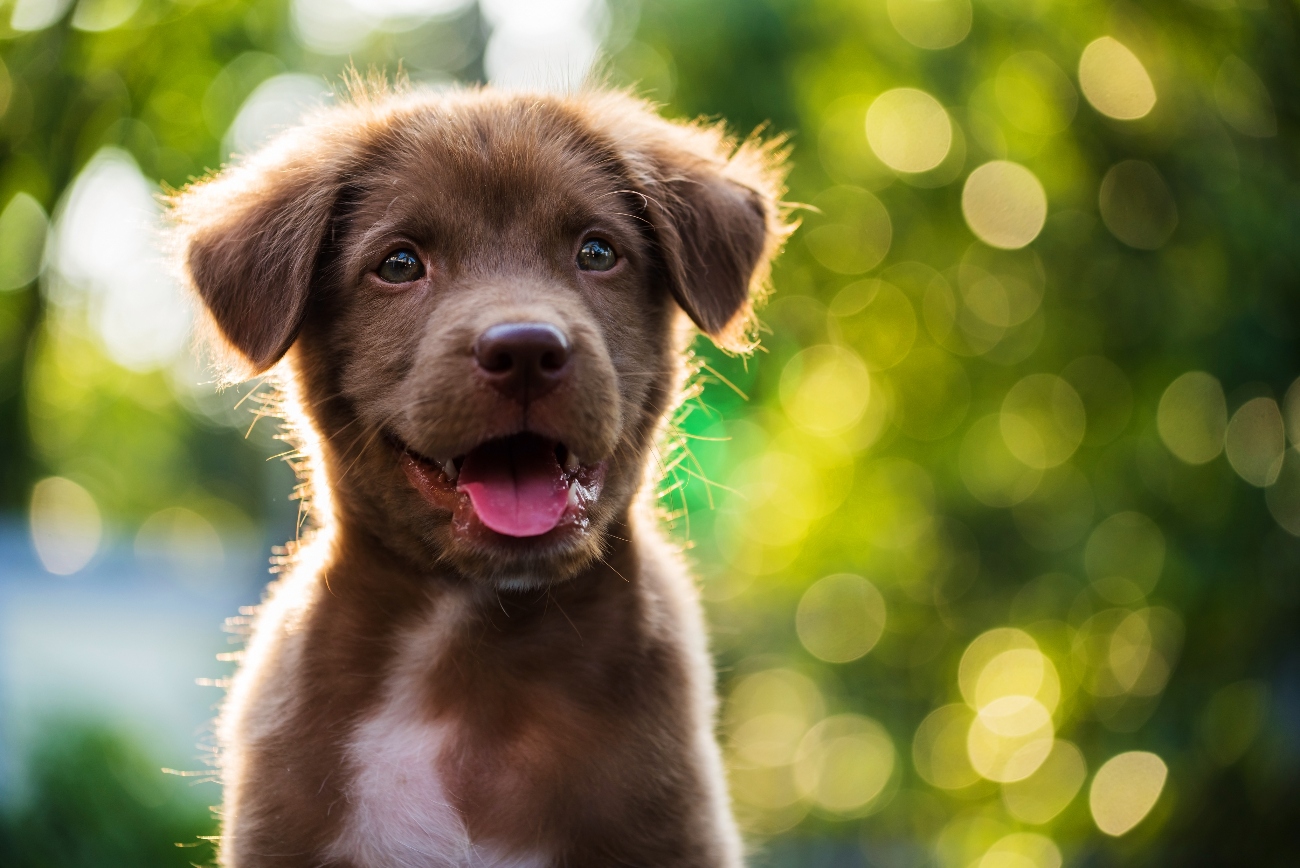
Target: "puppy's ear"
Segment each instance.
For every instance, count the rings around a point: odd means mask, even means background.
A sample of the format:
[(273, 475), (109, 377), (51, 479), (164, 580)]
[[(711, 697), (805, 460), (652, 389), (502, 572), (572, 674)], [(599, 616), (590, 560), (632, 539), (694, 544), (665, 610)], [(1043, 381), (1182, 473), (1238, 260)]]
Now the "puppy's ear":
[[(720, 176), (679, 177), (666, 182), (662, 213), (653, 221), (659, 238), (674, 299), (698, 327), (722, 346), (738, 350), (745, 348), (752, 305), (754, 279), (768, 245), (767, 213), (760, 195)], [(651, 204), (651, 213), (660, 210)]]
[(622, 135), (625, 156), (645, 197), (645, 210), (659, 245), (670, 290), (678, 304), (703, 332), (724, 349), (743, 352), (754, 348), (753, 307), (763, 294), (771, 261), (792, 229), (784, 222), (780, 198), (784, 191), (784, 152), (779, 143), (763, 144), (753, 139), (738, 146), (717, 126), (671, 124), (652, 115), (646, 107), (636, 104), (640, 117), (625, 125)]
[(266, 371), (286, 353), (297, 335), (307, 309), (309, 289), (352, 147), (331, 131), (308, 127), (287, 133), (250, 160), (176, 193), (171, 202), (176, 233), (173, 237), (178, 266), (207, 311), (212, 326), (230, 352), (228, 360), (237, 373), (248, 376)]

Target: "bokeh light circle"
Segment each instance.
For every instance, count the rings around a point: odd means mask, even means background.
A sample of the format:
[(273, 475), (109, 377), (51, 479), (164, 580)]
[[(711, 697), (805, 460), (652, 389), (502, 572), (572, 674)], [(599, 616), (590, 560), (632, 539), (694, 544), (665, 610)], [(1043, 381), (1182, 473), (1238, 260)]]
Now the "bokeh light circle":
[(820, 579), (807, 589), (801, 598), (796, 611), (796, 628), (800, 640), (809, 653), (826, 662), (843, 663), (858, 659), (868, 653), (878, 642), (885, 628), (887, 613), (885, 600), (878, 589), (865, 578), (851, 574), (836, 574)]
[[(982, 243), (976, 242), (968, 246), (956, 270), (958, 283), (965, 305), (973, 309), (986, 324), (1007, 328), (1024, 324), (1040, 309), (1046, 286), (1046, 276), (1041, 259), (1031, 248), (1011, 251), (992, 248)], [(1000, 302), (981, 311), (976, 298), (980, 293), (979, 287), (991, 285), (995, 287), (993, 293), (1001, 298)], [(1001, 317), (989, 315), (996, 308), (1000, 308)]]
[(800, 790), (823, 809), (842, 816), (863, 816), (877, 808), (894, 773), (897, 758), (892, 740), (883, 726), (871, 718), (854, 714), (840, 714), (822, 721), (810, 730), (799, 746), (795, 767), (795, 779)]
[(1081, 625), (1072, 642), (1074, 659), (1083, 666), (1082, 686), (1096, 697), (1156, 696), (1165, 688), (1180, 648), (1184, 629), (1180, 617), (1166, 608), (1152, 607), (1133, 610), (1121, 607), (1098, 612)]
[(1040, 834), (1029, 832), (1017, 832), (1005, 836), (993, 844), (974, 868), (1061, 868), (1063, 860), (1060, 850), (1050, 838)]
[(1034, 697), (1050, 712), (1055, 709), (1059, 701), (1061, 688), (1059, 678), (1054, 665), (1046, 656), (1036, 649), (1018, 648), (1005, 651), (992, 658), (982, 669), (974, 687), (974, 706), (978, 711), (998, 700), (1010, 696)]
[(887, 0), (887, 13), (896, 31), (906, 40), (917, 47), (929, 50), (940, 50), (956, 45), (965, 39), (971, 27), (973, 12), (970, 0)]
[(1051, 751), (1054, 740), (1054, 727), (1050, 712), (1037, 700), (1021, 696), (1006, 696), (993, 701), (977, 712), (967, 735), (967, 750), (971, 765), (983, 778), (1000, 783), (1013, 782), (1029, 777), (1043, 764)]
[(866, 115), (866, 135), (872, 150), (883, 163), (896, 171), (908, 173), (921, 173), (937, 167), (948, 154), (953, 141), (952, 125), (947, 113), (938, 100), (924, 91), (913, 88), (897, 88), (883, 93), (874, 100)]
[(49, 477), (36, 483), (31, 497), (29, 518), (32, 541), (40, 562), (48, 572), (58, 575), (70, 575), (84, 569), (99, 549), (103, 527), (100, 511), (93, 496), (77, 483), (62, 477)]
[(1060, 465), (1070, 458), (1083, 440), (1086, 427), (1086, 416), (1083, 402), (1071, 385), (1062, 378), (1047, 374), (1033, 374), (1022, 379), (1009, 390), (1004, 400), (1000, 417), (1000, 427), (1007, 447), (1015, 457), (1029, 466), (1044, 469)]
[(1087, 775), (1086, 762), (1079, 748), (1069, 741), (1057, 740), (1041, 766), (1031, 775), (1018, 781), (1003, 783), (1001, 793), (1003, 802), (1009, 813), (1021, 822), (1038, 825), (1048, 823), (1056, 817), (1071, 803), (1083, 786)]
[(1099, 208), (1104, 223), (1114, 236), (1127, 245), (1139, 249), (1154, 250), (1163, 246), (1173, 234), (1179, 221), (1178, 211), (1172, 194), (1158, 170), (1148, 162), (1137, 160), (1126, 160), (1112, 166), (1103, 179), (1099, 194)]
[[(0, 292), (21, 288), (36, 278), (43, 267), (48, 230), (48, 218), (40, 204), (30, 195), (20, 192), (13, 196), (0, 214)], [(4, 86), (0, 81), (0, 117), (4, 112)]]
[(816, 260), (831, 271), (842, 274), (863, 274), (879, 264), (891, 247), (893, 230), (889, 214), (879, 199), (867, 190), (851, 186), (837, 186), (822, 192), (812, 203), (819, 213), (818, 217), (809, 220), (809, 227), (803, 234), (805, 245)]
[(971, 642), (963, 654), (958, 667), (958, 685), (963, 697), (971, 708), (978, 712), (1007, 697), (1033, 698), (1050, 713), (1056, 709), (1061, 695), (1061, 684), (1054, 663), (1041, 652), (1037, 643), (1029, 634), (1016, 628), (1003, 627), (986, 631)]
[(1116, 755), (1099, 768), (1091, 787), (1089, 797), (1090, 810), (1097, 827), (1107, 835), (1120, 836), (1131, 830), (1147, 816), (1159, 798), (1168, 775), (1168, 768), (1162, 759), (1152, 752), (1133, 751)]
[(729, 734), (728, 744), (733, 762), (750, 767), (778, 767), (793, 762), (797, 748), (806, 733), (822, 714), (823, 702), (816, 685), (806, 676), (789, 669), (768, 669), (748, 675), (739, 681), (729, 695), (724, 716), (724, 727)]
[(318, 77), (300, 73), (284, 73), (265, 80), (257, 86), (240, 107), (223, 142), (223, 150), (241, 156), (254, 152), (280, 132), (292, 127), (314, 110), (328, 103), (329, 95), (327, 83)]
[(1167, 636), (1157, 634), (1170, 632), (1164, 629), (1169, 619), (1163, 617), (1163, 609), (1147, 608), (1131, 612), (1123, 617), (1111, 633), (1106, 653), (1106, 661), (1110, 674), (1122, 693), (1140, 696), (1152, 696), (1162, 691), (1170, 675), (1170, 663), (1158, 645), (1168, 645)]
[(812, 432), (825, 435), (842, 433), (852, 427), (863, 415), (870, 397), (871, 378), (860, 357), (847, 348), (830, 345), (815, 345), (796, 354), (786, 365), (782, 372), (779, 389), (781, 402), (791, 420), (801, 427)]
[(1165, 390), (1157, 407), (1157, 429), (1167, 448), (1179, 459), (1189, 464), (1204, 464), (1218, 456), (1223, 450), (1228, 419), (1226, 399), (1219, 381), (1210, 374), (1198, 370), (1179, 375)]
[(1245, 61), (1234, 55), (1228, 55), (1221, 65), (1214, 83), (1215, 103), (1221, 117), (1239, 133), (1256, 138), (1266, 138), (1276, 135), (1278, 129), (1276, 109), (1266, 86), (1259, 76)]
[(1242, 479), (1254, 486), (1263, 488), (1272, 485), (1280, 474), (1286, 449), (1286, 435), (1283, 416), (1275, 400), (1268, 397), (1259, 397), (1246, 402), (1232, 416), (1225, 431), (1225, 450), (1229, 463)]
[(980, 780), (980, 776), (971, 765), (966, 746), (967, 735), (974, 719), (974, 712), (966, 705), (958, 703), (943, 706), (930, 713), (918, 727), (914, 736), (912, 752), (914, 766), (919, 776), (928, 783), (941, 789), (954, 790), (964, 789)]
[(1300, 445), (1300, 378), (1296, 378), (1292, 383), (1285, 394), (1282, 403), (1282, 410), (1288, 441), (1294, 445)]
[(850, 284), (837, 294), (830, 305), (829, 327), (838, 341), (854, 349), (871, 370), (885, 370), (898, 364), (906, 358), (914, 345), (918, 329), (917, 317), (911, 301), (904, 292), (892, 284), (882, 280), (868, 279)]
[(1089, 103), (1098, 111), (1110, 117), (1121, 120), (1132, 120), (1146, 116), (1156, 104), (1157, 98), (1155, 88), (1145, 67), (1137, 56), (1122, 43), (1110, 36), (1103, 36), (1088, 44), (1082, 52), (1078, 70), (1080, 87)]
[(135, 536), (134, 545), (136, 556), (142, 560), (166, 563), (182, 575), (187, 577), (186, 581), (197, 587), (203, 587), (205, 574), (208, 580), (216, 579), (215, 571), (221, 567), (225, 558), (224, 547), (218, 530), (202, 515), (184, 507), (171, 507), (159, 511), (148, 517), (141, 525)]
[(962, 195), (962, 210), (968, 226), (977, 237), (991, 246), (1003, 249), (1019, 249), (1031, 243), (1042, 230), (1047, 214), (1047, 200), (1044, 188), (1032, 171), (1017, 163), (998, 159), (978, 167), (967, 178)]
[(1010, 507), (1022, 502), (1032, 495), (1043, 477), (1043, 472), (1040, 468), (1046, 464), (1040, 443), (1034, 453), (1033, 430), (1026, 428), (1017, 432), (1018, 446), (1022, 454), (1033, 455), (1030, 462), (1023, 461), (1011, 452), (1002, 433), (1001, 414), (993, 414), (976, 421), (966, 433), (959, 448), (958, 465), (961, 477), (970, 493), (983, 504), (994, 507)]
[(1285, 451), (1283, 464), (1276, 480), (1265, 492), (1265, 501), (1270, 513), (1279, 526), (1292, 535), (1300, 538), (1300, 452), (1295, 447)]
[(1151, 593), (1163, 572), (1166, 552), (1164, 535), (1154, 521), (1138, 511), (1123, 511), (1110, 516), (1099, 524), (1089, 537), (1084, 554), (1085, 569), (1094, 586), (1102, 596), (1116, 603), (1134, 602)]

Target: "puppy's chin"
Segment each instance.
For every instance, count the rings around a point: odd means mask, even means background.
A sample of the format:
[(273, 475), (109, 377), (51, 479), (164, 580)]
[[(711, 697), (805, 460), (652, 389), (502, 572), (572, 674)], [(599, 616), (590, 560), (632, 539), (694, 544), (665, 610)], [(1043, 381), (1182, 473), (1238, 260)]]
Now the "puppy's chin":
[(508, 591), (518, 591), (542, 588), (568, 581), (604, 557), (602, 552), (605, 533), (588, 531), (582, 537), (548, 545), (538, 544), (530, 552), (520, 548), (514, 551), (453, 543), (442, 551), (440, 560), (475, 582)]

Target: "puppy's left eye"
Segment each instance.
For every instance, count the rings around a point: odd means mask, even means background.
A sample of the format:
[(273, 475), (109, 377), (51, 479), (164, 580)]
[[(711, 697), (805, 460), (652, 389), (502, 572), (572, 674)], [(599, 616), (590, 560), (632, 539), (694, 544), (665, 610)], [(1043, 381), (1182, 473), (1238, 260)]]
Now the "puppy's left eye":
[(577, 263), (580, 269), (591, 271), (609, 271), (617, 262), (617, 256), (609, 243), (600, 239), (592, 239), (585, 242), (578, 252)]
[(388, 283), (398, 284), (414, 281), (423, 275), (423, 266), (417, 255), (411, 250), (403, 249), (391, 253), (378, 268), (376, 272), (380, 279)]

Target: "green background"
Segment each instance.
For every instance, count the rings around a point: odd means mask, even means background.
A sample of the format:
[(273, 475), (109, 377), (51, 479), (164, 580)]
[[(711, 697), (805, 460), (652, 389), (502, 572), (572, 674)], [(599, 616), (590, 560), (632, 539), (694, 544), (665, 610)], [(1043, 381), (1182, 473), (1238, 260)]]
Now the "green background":
[[(760, 352), (738, 360), (700, 342), (702, 394), (684, 404), (662, 487), (664, 514), (699, 566), (725, 696), (746, 683), (752, 688), (723, 712), (735, 797), (763, 865), (1022, 866), (1051, 863), (983, 853), (1010, 833), (1050, 837), (1070, 865), (1296, 865), (1300, 856), (1300, 521), (1300, 452), (1276, 441), (1278, 405), (1300, 439), (1300, 390), (1286, 395), (1298, 373), (1300, 6), (1291, 1), (975, 0), (968, 33), (949, 48), (918, 48), (896, 26), (911, 7), (971, 8), (951, 0), (622, 0), (611, 5), (606, 76), (638, 86), (671, 116), (725, 118), (733, 130), (790, 136), (790, 198), (802, 223), (775, 270)], [(242, 102), (264, 78), (294, 70), (335, 82), (348, 59), (304, 48), (282, 3), (83, 0), (53, 25), (34, 32), (0, 31), (0, 208), (26, 193), (48, 214), (102, 146), (122, 148), (151, 182), (176, 188), (223, 161), (222, 138)], [(13, 523), (26, 522), (35, 483), (53, 474), (75, 480), (97, 501), (109, 538), (129, 539), (151, 514), (184, 505), (223, 533), (281, 540), (293, 534), (292, 480), (266, 422), (248, 438), (245, 410), (202, 413), (170, 370), (137, 371), (113, 362), (79, 307), (55, 302), (45, 275), (0, 293), (0, 507)], [(216, 791), (157, 774), (136, 735), (83, 722), (56, 726), (25, 763), (30, 780), (0, 821), (0, 864), (18, 866), (210, 864)], [(1051, 729), (1080, 748), (1088, 780), (1061, 812), (1039, 824), (1016, 817), (996, 782), (941, 788), (917, 768), (918, 728), (934, 709), (961, 701), (959, 661), (976, 637), (1003, 626), (1024, 630), (1053, 664), (1061, 689)], [(840, 810), (796, 781), (808, 755), (789, 752), (807, 727), (830, 714), (859, 714), (882, 727), (894, 759), (879, 794), (863, 806)], [(350, 54), (357, 66), (407, 64), (414, 80), (481, 81), (487, 28), (474, 6), (401, 33), (378, 32)], [(1028, 248), (1001, 252), (979, 243), (963, 215), (964, 179), (989, 160), (1011, 160), (1032, 170), (1047, 194), (1047, 222)], [(877, 95), (898, 86), (923, 89), (949, 110), (955, 144), (939, 168), (911, 176), (883, 165), (866, 139), (865, 118)], [(1170, 770), (1159, 800), (1138, 827), (1118, 838), (1100, 833), (1088, 806), (1092, 777), (1113, 755), (1153, 751)], [(1108, 119), (1079, 90), (1083, 47), (1109, 34), (1139, 56), (1158, 94), (1154, 110), (1136, 121)], [(862, 636), (852, 593), (817, 610), (814, 582), (845, 572), (866, 579), (887, 614), (878, 643), (852, 661), (827, 662), (817, 636)], [(1137, 626), (1165, 668), (1107, 690), (1121, 622)], [(1229, 427), (1211, 410), (1179, 416), (1168, 386), (1190, 370), (1216, 378)], [(1177, 451), (1186, 438), (1216, 441), (1210, 460), (1190, 465)], [(1103, 178), (1129, 159), (1155, 171), (1123, 176), (1109, 205)], [(1257, 398), (1269, 421), (1262, 429), (1235, 412)], [(127, 18), (102, 32), (84, 23), (117, 10)], [(745, 730), (749, 712), (776, 715)]]

